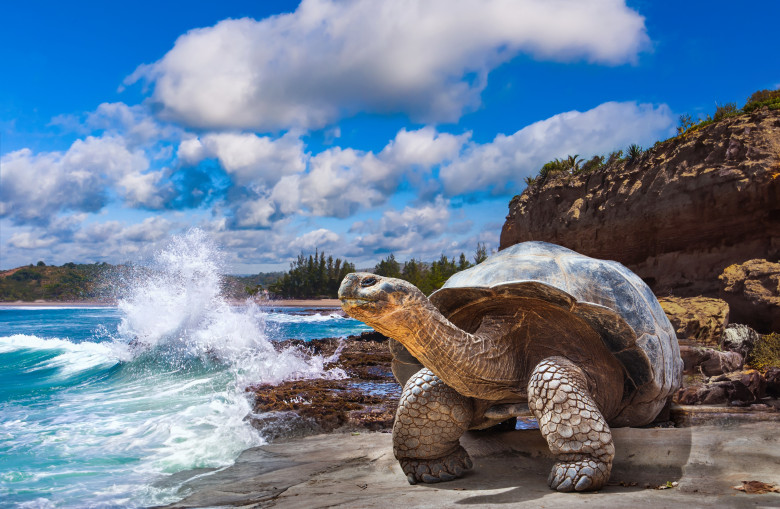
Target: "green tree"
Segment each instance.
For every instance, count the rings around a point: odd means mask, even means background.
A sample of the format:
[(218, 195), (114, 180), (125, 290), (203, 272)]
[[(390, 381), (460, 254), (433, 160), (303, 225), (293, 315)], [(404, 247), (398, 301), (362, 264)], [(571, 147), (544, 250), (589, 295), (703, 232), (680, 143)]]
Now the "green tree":
[(392, 253), (386, 257), (388, 258), (383, 259), (375, 266), (374, 271), (375, 274), (383, 276), (397, 278), (401, 277), (401, 266)]
[(475, 264), (481, 263), (487, 259), (488, 255), (487, 249), (485, 243), (478, 243), (475, 253), (474, 260)]

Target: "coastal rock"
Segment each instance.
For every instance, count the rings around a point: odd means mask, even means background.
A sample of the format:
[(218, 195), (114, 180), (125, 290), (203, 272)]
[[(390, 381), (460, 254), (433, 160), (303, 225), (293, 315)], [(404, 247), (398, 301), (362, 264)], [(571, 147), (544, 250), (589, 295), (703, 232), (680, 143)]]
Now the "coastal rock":
[[(508, 215), (501, 234), (500, 249), (525, 241), (540, 240), (559, 244), (590, 256), (619, 261), (644, 279), (657, 295), (719, 297), (718, 276), (730, 265), (757, 258), (780, 259), (780, 150), (780, 111), (765, 110), (724, 119), (688, 134), (658, 143), (634, 163), (626, 161), (590, 173), (551, 179), (542, 184), (533, 185), (511, 201)], [(740, 318), (739, 322), (754, 326), (752, 321)]]
[(339, 380), (322, 379), (293, 380), (274, 385), (266, 384), (251, 386), (246, 389), (254, 398), (253, 412), (248, 417), (253, 426), (258, 429), (268, 441), (284, 437), (296, 437), (337, 430), (388, 430), (392, 427), (401, 388), (393, 377), (390, 367), (392, 357), (388, 348), (388, 338), (373, 331), (343, 339), (335, 338), (317, 339), (309, 341), (289, 340), (276, 344), (277, 349), (297, 348), (312, 354), (321, 355), (332, 361), (325, 368), (341, 368), (347, 377)]
[(723, 332), (721, 343), (721, 347), (726, 350), (730, 350), (739, 353), (743, 358), (747, 358), (759, 338), (759, 334), (754, 330), (748, 326), (743, 324), (728, 324), (726, 328)]
[(752, 259), (740, 264), (729, 265), (719, 277), (721, 284), (721, 296), (731, 306), (733, 319), (739, 322), (749, 324), (764, 334), (773, 331), (780, 331), (780, 263), (775, 263), (762, 259)]
[(739, 353), (730, 351), (724, 352), (712, 349), (685, 345), (680, 345), (680, 351), (684, 366), (684, 374), (690, 374), (701, 373), (707, 376), (714, 376), (736, 371), (742, 368), (744, 361), (743, 357)]
[(678, 339), (685, 339), (704, 346), (716, 346), (720, 344), (723, 331), (729, 320), (729, 307), (727, 303), (720, 299), (697, 296), (689, 298), (671, 297), (663, 297), (658, 299), (661, 306), (675, 329)]

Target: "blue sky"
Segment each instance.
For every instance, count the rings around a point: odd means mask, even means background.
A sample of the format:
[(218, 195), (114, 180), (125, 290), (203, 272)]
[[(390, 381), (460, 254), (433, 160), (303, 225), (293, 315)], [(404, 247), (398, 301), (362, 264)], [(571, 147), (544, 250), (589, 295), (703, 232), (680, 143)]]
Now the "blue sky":
[(177, 233), (196, 226), (205, 230), (224, 248), (229, 272), (240, 273), (284, 269), (297, 253), (321, 249), (367, 268), (392, 251), (400, 260), (472, 253), (479, 241), (495, 249), (510, 198), (524, 189), (523, 179), (553, 157), (603, 153), (635, 143), (646, 146), (672, 135), (682, 113), (705, 115), (727, 101), (741, 105), (754, 90), (780, 87), (780, 50), (766, 20), (780, 19), (779, 2), (687, 2), (539, 0), (535, 1), (319, 1), (289, 2), (16, 2), (4, 6), (0, 46), (0, 269), (38, 262), (139, 261)]

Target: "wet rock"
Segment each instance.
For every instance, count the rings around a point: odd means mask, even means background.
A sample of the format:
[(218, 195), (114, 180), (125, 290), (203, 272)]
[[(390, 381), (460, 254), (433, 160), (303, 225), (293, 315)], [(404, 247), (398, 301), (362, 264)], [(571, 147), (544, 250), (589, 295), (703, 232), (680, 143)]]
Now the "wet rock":
[(723, 332), (721, 343), (721, 347), (725, 350), (737, 351), (743, 358), (747, 358), (759, 338), (759, 334), (754, 330), (748, 326), (743, 324), (728, 324), (726, 328)]
[(719, 277), (721, 284), (720, 294), (725, 301), (729, 303), (734, 321), (747, 324), (762, 333), (768, 333), (774, 331), (780, 331), (780, 263), (775, 263), (762, 259), (753, 259), (742, 263), (728, 266)]
[(670, 297), (659, 298), (660, 304), (675, 329), (678, 339), (685, 339), (704, 346), (716, 346), (720, 344), (722, 334), (729, 320), (729, 307), (727, 303), (720, 299), (697, 296), (688, 298)]
[(684, 366), (684, 374), (691, 374), (701, 373), (707, 376), (714, 376), (735, 371), (742, 368), (744, 361), (743, 357), (739, 353), (730, 351), (725, 352), (719, 351), (713, 349), (686, 345), (680, 345), (680, 351)]
[(311, 341), (287, 340), (274, 345), (279, 349), (295, 348), (328, 358), (330, 362), (324, 367), (342, 369), (347, 378), (335, 380), (315, 379), (288, 381), (277, 385), (267, 384), (251, 386), (246, 389), (254, 396), (253, 413), (248, 417), (256, 428), (270, 441), (280, 437), (300, 436), (336, 430), (389, 430), (392, 426), (401, 388), (392, 376), (390, 365), (392, 357), (388, 349), (387, 338), (375, 331), (343, 339), (337, 338), (316, 339)]

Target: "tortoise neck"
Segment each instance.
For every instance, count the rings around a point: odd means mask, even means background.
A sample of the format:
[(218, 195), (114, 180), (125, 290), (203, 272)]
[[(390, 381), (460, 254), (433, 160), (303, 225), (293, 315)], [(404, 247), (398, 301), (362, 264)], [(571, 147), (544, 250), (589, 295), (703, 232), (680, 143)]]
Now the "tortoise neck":
[(461, 329), (450, 321), (427, 299), (421, 305), (414, 308), (414, 312), (407, 312), (392, 321), (402, 326), (388, 335), (402, 343), (412, 355), (444, 381), (448, 385), (463, 395), (476, 398), (487, 398), (495, 385), (495, 375), (504, 378), (501, 366), (494, 362), (495, 337), (480, 330), (472, 334)]

